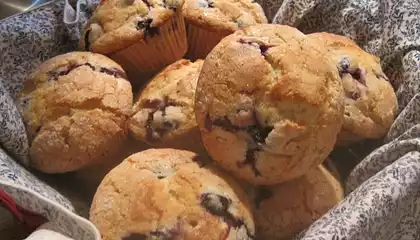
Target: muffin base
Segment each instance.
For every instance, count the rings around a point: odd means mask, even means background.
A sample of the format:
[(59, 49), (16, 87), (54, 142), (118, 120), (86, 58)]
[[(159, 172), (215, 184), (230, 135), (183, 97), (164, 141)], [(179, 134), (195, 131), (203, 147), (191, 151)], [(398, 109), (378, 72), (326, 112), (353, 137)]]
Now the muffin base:
[(209, 31), (205, 29), (199, 27), (192, 24), (187, 24), (188, 51), (187, 56), (189, 59), (194, 60), (201, 59), (205, 59), (206, 57), (217, 44), (225, 37), (230, 34), (226, 33), (221, 33)]
[(139, 86), (167, 65), (172, 63), (182, 58), (187, 51), (187, 41), (185, 25), (181, 11), (177, 10), (173, 17), (163, 25), (159, 27), (158, 34), (151, 36), (147, 36), (139, 42), (109, 55), (109, 57), (121, 65), (127, 73), (130, 81), (134, 86)]

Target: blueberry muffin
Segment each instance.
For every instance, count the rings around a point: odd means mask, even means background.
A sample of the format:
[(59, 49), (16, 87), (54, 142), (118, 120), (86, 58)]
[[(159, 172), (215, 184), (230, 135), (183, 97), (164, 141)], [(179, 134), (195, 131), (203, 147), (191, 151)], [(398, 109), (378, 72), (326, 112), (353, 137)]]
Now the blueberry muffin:
[(267, 19), (261, 6), (252, 0), (185, 0), (185, 3), (183, 7), (183, 13), (187, 26), (188, 50), (188, 56), (193, 59), (199, 58), (204, 59), (217, 43), (224, 37), (234, 32), (235, 31), (254, 24), (267, 23)]
[(126, 79), (126, 75), (124, 71), (117, 63), (102, 55), (85, 52), (73, 52), (54, 57), (41, 64), (37, 70), (28, 76), (19, 103), (26, 128), (30, 141), (30, 151), (31, 165), (42, 172), (51, 173), (61, 173), (76, 170), (95, 162), (99, 163), (105, 156), (114, 152), (126, 138), (127, 132), (126, 121), (130, 115), (133, 98), (130, 84)]
[(139, 92), (137, 99), (133, 107), (132, 116), (129, 125), (130, 131), (135, 138), (156, 147), (168, 147), (189, 150), (196, 152), (205, 152), (201, 142), (200, 133), (195, 119), (194, 108), (194, 99), (198, 76), (204, 60), (198, 60), (194, 62), (182, 59), (170, 65), (151, 80), (143, 90)]
[(90, 213), (90, 220), (94, 223), (101, 233), (103, 240), (160, 239), (174, 239), (191, 240), (214, 239), (250, 240), (255, 238), (255, 233), (251, 207), (244, 192), (231, 180), (212, 169), (201, 166), (199, 156), (189, 151), (170, 149), (150, 149), (132, 155), (111, 171), (103, 180), (99, 186), (93, 200)]
[(344, 145), (365, 139), (373, 139), (383, 137), (391, 126), (395, 118), (397, 111), (397, 100), (392, 86), (383, 72), (381, 67), (379, 58), (366, 52), (355, 44), (353, 41), (345, 37), (327, 33), (315, 33), (308, 36), (329, 48), (329, 55), (335, 62), (339, 69), (345, 92), (345, 104), (344, 121), (342, 129), (339, 134), (337, 144)]
[(302, 176), (310, 169), (320, 164), (332, 150), (343, 121), (343, 87), (336, 66), (328, 58), (324, 57), (325, 49), (315, 44), (302, 33), (292, 27), (266, 24), (250, 26), (223, 39), (206, 58), (198, 82), (196, 97), (196, 117), (205, 147), (213, 159), (221, 166), (236, 176), (253, 184), (264, 185), (276, 184)]
[(284, 183), (278, 185), (253, 187), (249, 192), (254, 204), (254, 215), (257, 232), (257, 238), (267, 240), (287, 240), (291, 239), (297, 234), (309, 226), (343, 199), (343, 191), (341, 186), (337, 180), (324, 168), (320, 166), (311, 170), (305, 175), (297, 179)]
[(132, 82), (137, 82), (144, 75), (155, 73), (160, 70), (165, 66), (174, 62), (182, 58), (185, 54), (187, 50), (186, 31), (182, 11), (183, 0), (102, 0), (86, 25), (81, 40), (80, 47), (85, 50), (107, 55), (122, 66), (128, 74)]

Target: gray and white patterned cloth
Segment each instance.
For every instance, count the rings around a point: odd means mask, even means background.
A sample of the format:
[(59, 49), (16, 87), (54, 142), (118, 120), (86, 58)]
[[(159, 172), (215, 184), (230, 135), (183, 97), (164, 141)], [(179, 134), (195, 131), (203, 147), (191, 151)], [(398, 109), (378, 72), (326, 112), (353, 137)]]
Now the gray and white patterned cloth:
[[(304, 240), (365, 240), (369, 239), (394, 240), (412, 240), (420, 239), (420, 49), (420, 0), (257, 0), (263, 7), (268, 17), (273, 23), (290, 25), (296, 27), (305, 33), (324, 31), (344, 35), (352, 39), (367, 51), (379, 56), (383, 67), (397, 93), (399, 105), (399, 115), (388, 133), (382, 146), (374, 150), (359, 163), (351, 172), (346, 182), (346, 198), (296, 238)], [(59, 193), (39, 180), (17, 162), (26, 165), (28, 144), (23, 125), (14, 102), (22, 88), (25, 75), (46, 59), (74, 49), (80, 34), (80, 28), (91, 12), (96, 1), (79, 1), (80, 16), (77, 22), (70, 24), (63, 24), (63, 13), (64, 1), (58, 1), (30, 12), (0, 21), (0, 58), (2, 62), (0, 69), (0, 144), (5, 151), (0, 151), (0, 186), (21, 205), (45, 216), (51, 221), (59, 223), (65, 234), (76, 239), (98, 239), (97, 230), (88, 223), (75, 217), (71, 203)]]

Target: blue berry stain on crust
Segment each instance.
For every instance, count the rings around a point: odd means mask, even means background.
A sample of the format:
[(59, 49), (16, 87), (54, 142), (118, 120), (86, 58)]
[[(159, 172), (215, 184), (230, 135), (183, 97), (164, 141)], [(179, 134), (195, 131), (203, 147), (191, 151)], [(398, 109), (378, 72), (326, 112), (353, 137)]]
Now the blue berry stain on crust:
[(95, 70), (94, 66), (93, 66), (89, 63), (85, 63), (83, 64), (72, 64), (67, 67), (67, 69), (57, 72), (51, 72), (49, 73), (50, 77), (53, 81), (56, 81), (60, 76), (64, 76), (68, 74), (72, 71), (78, 68), (83, 66), (87, 66), (91, 68), (93, 70)]
[(113, 76), (117, 78), (120, 78), (127, 79), (127, 77), (125, 73), (119, 69), (115, 68), (107, 68), (101, 67), (99, 71), (103, 73), (105, 73), (109, 75)]
[(256, 160), (255, 154), (261, 150), (269, 133), (274, 129), (270, 126), (263, 126), (257, 119), (255, 111), (253, 111), (252, 116), (255, 124), (246, 127), (242, 127), (236, 126), (226, 117), (218, 118), (212, 121), (209, 115), (207, 115), (205, 121), (204, 126), (207, 131), (211, 131), (213, 126), (221, 127), (224, 131), (231, 132), (246, 131), (250, 135), (252, 139), (252, 143), (248, 144), (248, 148), (245, 155), (245, 161), (236, 163), (238, 167), (242, 168), (249, 165), (253, 171), (255, 176), (262, 176), (261, 172), (257, 169), (256, 164)]
[(232, 228), (238, 229), (244, 227), (246, 231), (247, 239), (255, 239), (254, 235), (250, 231), (243, 220), (239, 219), (229, 212), (229, 209), (232, 203), (231, 199), (225, 196), (223, 196), (213, 193), (202, 193), (200, 199), (201, 203), (200, 203), (203, 208), (211, 214), (223, 218), (224, 222), (228, 225), (229, 231)]
[(341, 79), (343, 77), (344, 73), (348, 73), (348, 70), (350, 66), (350, 62), (347, 57), (343, 57), (340, 61), (338, 65), (338, 68)]
[(242, 44), (247, 44), (254, 47), (258, 47), (262, 56), (266, 57), (267, 56), (267, 52), (269, 49), (270, 48), (274, 46), (268, 45), (266, 44), (258, 41), (247, 39), (240, 38), (238, 42)]
[(350, 74), (352, 77), (354, 79), (365, 86), (367, 86), (366, 83), (366, 77), (364, 72), (362, 68), (357, 68), (356, 70), (350, 71), (350, 62), (348, 58), (347, 57), (343, 57), (340, 61), (338, 65), (339, 74), (342, 79), (345, 74)]
[(127, 77), (125, 73), (121, 70), (116, 68), (106, 68), (102, 67), (98, 68), (89, 63), (86, 63), (82, 64), (70, 64), (65, 70), (59, 71), (52, 71), (48, 73), (50, 77), (51, 80), (56, 81), (57, 81), (59, 77), (67, 75), (72, 71), (78, 68), (83, 66), (87, 66), (93, 70), (94, 71), (98, 70), (103, 73), (119, 78), (127, 79)]
[(137, 23), (137, 28), (138, 30), (142, 30), (144, 31), (144, 35), (147, 36), (154, 37), (155, 35), (159, 35), (160, 33), (159, 29), (156, 27), (151, 27), (151, 25), (153, 21), (153, 19), (149, 18), (148, 19), (142, 20)]

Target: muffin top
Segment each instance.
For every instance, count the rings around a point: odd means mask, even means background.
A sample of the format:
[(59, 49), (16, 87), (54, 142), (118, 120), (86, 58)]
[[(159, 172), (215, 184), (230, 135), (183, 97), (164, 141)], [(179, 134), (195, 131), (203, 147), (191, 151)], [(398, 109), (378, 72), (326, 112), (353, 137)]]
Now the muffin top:
[(159, 27), (169, 20), (174, 14), (183, 4), (183, 0), (102, 0), (93, 14), (91, 18), (85, 26), (82, 39), (81, 37), (80, 47), (85, 50), (106, 54), (122, 49), (148, 36), (152, 37), (159, 34)]
[(238, 31), (222, 40), (207, 57), (201, 71), (196, 91), (196, 118), (202, 134), (203, 143), (213, 159), (236, 176), (252, 183), (266, 185), (279, 183), (301, 176), (311, 168), (320, 164), (327, 156), (335, 145), (336, 136), (341, 128), (343, 117), (343, 89), (337, 68), (333, 62), (325, 56), (326, 52), (325, 48), (316, 44), (295, 28), (279, 25), (266, 24), (262, 25), (254, 25)]
[(188, 240), (211, 239), (242, 240), (254, 240), (255, 233), (254, 224), (250, 205), (243, 190), (236, 184), (215, 170), (200, 166), (197, 162), (199, 157), (194, 153), (187, 151), (172, 149), (149, 149), (130, 156), (106, 175), (98, 188), (93, 200), (90, 213), (90, 219), (98, 228), (104, 240), (131, 239), (181, 239)]
[(345, 93), (345, 108), (343, 128), (339, 135), (339, 144), (350, 142), (367, 138), (379, 138), (386, 134), (393, 122), (397, 111), (397, 100), (392, 86), (383, 72), (381, 67), (379, 58), (366, 52), (355, 44), (356, 43), (345, 37), (327, 33), (314, 33), (307, 36), (328, 48), (329, 54), (338, 67), (343, 84)]
[(339, 182), (322, 166), (318, 166), (311, 170), (303, 176), (297, 179), (279, 185), (254, 187), (250, 189), (249, 194), (254, 204), (254, 212), (255, 222), (257, 229), (257, 238), (267, 240), (283, 240), (292, 239), (298, 233), (306, 228), (343, 199), (343, 189)]
[(130, 116), (132, 101), (131, 85), (126, 79), (125, 73), (119, 65), (103, 55), (86, 52), (71, 52), (50, 59), (41, 64), (37, 70), (28, 76), (18, 103), (21, 109), (31, 145), (30, 150), (31, 159), (39, 169), (48, 172), (60, 172), (74, 170), (105, 153), (110, 147), (106, 142), (111, 141), (117, 143), (127, 132), (124, 121)]
[(256, 24), (267, 23), (267, 20), (263, 10), (259, 4), (251, 0), (186, 0), (182, 10), (183, 10), (183, 14), (187, 23), (191, 23), (209, 31), (220, 32), (227, 34), (229, 34), (239, 29)]
[(154, 144), (172, 139), (189, 131), (197, 126), (194, 113), (194, 103), (196, 86), (200, 70), (204, 60), (198, 60), (193, 63), (188, 60), (182, 59), (168, 66), (151, 80), (144, 89), (140, 91), (133, 107), (132, 115), (129, 126), (130, 130), (137, 139), (141, 140), (153, 145)]

